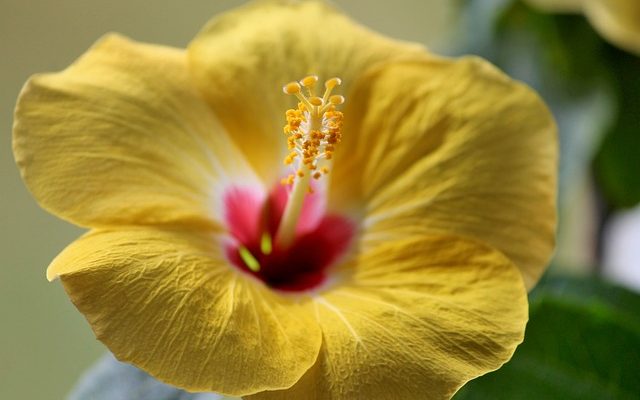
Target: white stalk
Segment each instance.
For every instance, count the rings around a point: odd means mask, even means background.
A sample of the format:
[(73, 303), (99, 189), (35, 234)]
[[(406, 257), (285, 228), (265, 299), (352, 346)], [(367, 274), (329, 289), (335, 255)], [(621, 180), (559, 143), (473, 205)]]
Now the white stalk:
[[(303, 177), (298, 177), (294, 182), (292, 190), (290, 194), (277, 232), (275, 241), (277, 245), (286, 248), (291, 244), (294, 238), (298, 220), (301, 213), (305, 197), (309, 191), (311, 179), (311, 171), (306, 170)], [(316, 114), (315, 106), (310, 113), (310, 122), (308, 126), (308, 132), (305, 132), (308, 136), (312, 131), (321, 129), (322, 120), (322, 116)]]

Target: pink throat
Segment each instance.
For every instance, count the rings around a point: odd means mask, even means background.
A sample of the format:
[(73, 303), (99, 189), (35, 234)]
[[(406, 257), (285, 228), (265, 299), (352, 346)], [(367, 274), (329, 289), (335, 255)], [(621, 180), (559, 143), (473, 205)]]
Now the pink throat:
[[(355, 233), (355, 224), (344, 216), (325, 214), (323, 195), (319, 190), (306, 196), (297, 226), (294, 240), (286, 249), (273, 241), (270, 251), (265, 252), (261, 244), (265, 233), (271, 238), (275, 238), (289, 195), (287, 187), (278, 184), (267, 195), (249, 187), (232, 187), (224, 194), (225, 218), (231, 239), (225, 246), (225, 251), (230, 261), (241, 270), (256, 277), (272, 288), (284, 291), (303, 291), (316, 288), (326, 281), (329, 273), (329, 268), (339, 257), (345, 253)], [(252, 270), (241, 254), (241, 247), (247, 250), (259, 264), (259, 271)]]

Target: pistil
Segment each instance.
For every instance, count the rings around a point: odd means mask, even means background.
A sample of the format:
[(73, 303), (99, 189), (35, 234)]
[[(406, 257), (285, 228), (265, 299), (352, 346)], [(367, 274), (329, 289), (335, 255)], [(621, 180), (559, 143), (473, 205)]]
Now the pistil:
[[(300, 101), (297, 108), (286, 111), (287, 123), (284, 128), (284, 132), (287, 136), (289, 153), (283, 163), (293, 166), (294, 170), (288, 177), (283, 179), (283, 184), (292, 186), (291, 190), (275, 240), (276, 244), (285, 248), (289, 246), (294, 238), (298, 220), (301, 213), (306, 194), (313, 190), (311, 183), (312, 179), (318, 179), (329, 173), (329, 165), (336, 145), (341, 141), (342, 113), (336, 110), (336, 106), (344, 103), (344, 97), (339, 95), (331, 95), (332, 90), (342, 82), (339, 78), (331, 78), (325, 82), (325, 91), (322, 97), (317, 96), (313, 93), (319, 77), (312, 75), (304, 78), (297, 82), (291, 82), (284, 86), (283, 90), (286, 94), (295, 95)], [(302, 86), (307, 90), (307, 95), (302, 93)]]

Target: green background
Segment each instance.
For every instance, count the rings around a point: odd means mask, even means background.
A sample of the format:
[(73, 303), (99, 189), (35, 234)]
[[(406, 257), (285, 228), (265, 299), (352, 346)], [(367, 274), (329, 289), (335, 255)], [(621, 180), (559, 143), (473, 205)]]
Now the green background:
[[(86, 50), (93, 42), (106, 32), (116, 31), (138, 40), (184, 47), (210, 16), (244, 2), (225, 0), (193, 1), (158, 0), (150, 1), (115, 0), (107, 2), (79, 0), (0, 0), (0, 142), (0, 399), (62, 399), (82, 372), (105, 351), (103, 346), (97, 342), (85, 321), (68, 300), (58, 282), (48, 283), (45, 277), (46, 266), (57, 253), (82, 232), (78, 229), (41, 210), (21, 182), (11, 151), (11, 131), (14, 104), (21, 87), (32, 73), (62, 70)], [(451, 23), (450, 0), (395, 0), (391, 2), (373, 2), (369, 0), (344, 0), (337, 3), (358, 21), (389, 36), (421, 42), (437, 49)]]

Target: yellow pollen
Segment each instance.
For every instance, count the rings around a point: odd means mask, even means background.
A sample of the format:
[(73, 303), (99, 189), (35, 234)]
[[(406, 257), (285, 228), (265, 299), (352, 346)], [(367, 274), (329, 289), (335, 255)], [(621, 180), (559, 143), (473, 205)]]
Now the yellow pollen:
[(294, 183), (295, 177), (293, 174), (289, 174), (286, 178), (282, 178), (281, 180), (281, 184), (285, 186), (291, 185)]
[[(287, 144), (289, 151), (283, 162), (291, 167), (293, 172), (281, 181), (283, 185), (292, 187), (275, 240), (281, 246), (288, 246), (293, 238), (305, 195), (313, 192), (311, 185), (311, 179), (318, 179), (329, 173), (330, 161), (337, 146), (340, 142), (342, 137), (343, 114), (335, 108), (344, 103), (346, 99), (341, 95), (332, 95), (332, 90), (342, 83), (341, 79), (336, 77), (327, 80), (324, 84), (325, 90), (321, 98), (313, 93), (319, 78), (315, 75), (309, 75), (297, 81), (286, 84), (283, 88), (284, 93), (295, 96), (298, 100), (297, 107), (286, 111), (286, 124), (283, 131), (287, 138)], [(303, 87), (307, 89), (307, 96), (302, 91)]]
[[(331, 95), (332, 90), (343, 82), (337, 77), (327, 80), (324, 84), (326, 90), (322, 97), (313, 95), (313, 89), (318, 82), (318, 76), (310, 75), (284, 86), (283, 91), (288, 94), (294, 95), (300, 100), (295, 109), (286, 110), (286, 124), (283, 131), (287, 138), (287, 146), (290, 151), (284, 159), (284, 164), (293, 166), (294, 172), (294, 180), (307, 177), (304, 171), (328, 171), (321, 174), (328, 174), (329, 160), (331, 160), (337, 144), (341, 142), (343, 114), (335, 108), (344, 103), (346, 99), (341, 95)], [(291, 179), (283, 179), (283, 184), (292, 185)], [(302, 93), (302, 86), (310, 91), (308, 96)]]

